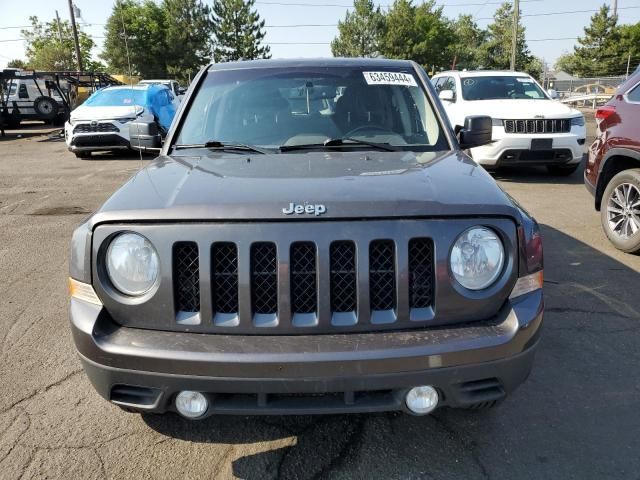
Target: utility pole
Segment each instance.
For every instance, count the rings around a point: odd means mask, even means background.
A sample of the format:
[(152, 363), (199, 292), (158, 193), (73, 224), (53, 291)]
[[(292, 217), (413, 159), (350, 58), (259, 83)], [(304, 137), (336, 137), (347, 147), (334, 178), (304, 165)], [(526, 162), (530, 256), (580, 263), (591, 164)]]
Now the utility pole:
[(613, 16), (617, 16), (617, 0), (612, 0), (612, 6)]
[(59, 38), (61, 45), (63, 44), (63, 39), (61, 25), (60, 18), (57, 10), (55, 11), (56, 15), (57, 25), (58, 30)]
[(514, 0), (513, 22), (512, 45), (510, 65), (510, 70), (514, 71), (516, 68), (516, 58), (517, 44), (519, 17), (519, 0)]
[(629, 76), (630, 64), (631, 57), (631, 54), (629, 54), (628, 57), (628, 59), (626, 71), (626, 78), (630, 77)]
[(76, 54), (77, 64), (78, 71), (82, 71), (82, 60), (80, 50), (78, 35), (74, 12), (73, 8), (73, 4), (72, 0), (68, 0), (69, 9), (72, 29), (74, 37), (75, 49)]

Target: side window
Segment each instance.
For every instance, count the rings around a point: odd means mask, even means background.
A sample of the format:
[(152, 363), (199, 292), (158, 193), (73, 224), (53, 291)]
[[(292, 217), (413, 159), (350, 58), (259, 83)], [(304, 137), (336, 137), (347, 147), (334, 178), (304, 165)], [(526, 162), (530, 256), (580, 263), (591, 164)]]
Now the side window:
[(444, 88), (442, 88), (446, 79), (446, 77), (441, 77), (434, 80), (434, 87), (437, 93), (438, 93)]
[(634, 89), (630, 91), (627, 95), (628, 100), (632, 102), (636, 102), (640, 103), (640, 84), (638, 84)]
[(19, 98), (29, 98), (27, 87), (24, 83), (21, 83), (19, 86), (18, 93)]
[(454, 94), (454, 101), (456, 100), (457, 94), (456, 83), (454, 78), (452, 77), (446, 77), (446, 81), (445, 81), (441, 90), (451, 90)]

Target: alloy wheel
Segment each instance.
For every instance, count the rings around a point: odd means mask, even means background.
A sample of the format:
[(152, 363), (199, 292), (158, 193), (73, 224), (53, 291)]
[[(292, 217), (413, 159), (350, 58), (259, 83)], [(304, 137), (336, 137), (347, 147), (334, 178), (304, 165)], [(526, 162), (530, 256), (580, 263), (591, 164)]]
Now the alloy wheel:
[(607, 215), (609, 228), (615, 234), (623, 239), (627, 239), (635, 235), (640, 229), (640, 191), (637, 186), (629, 183), (622, 183), (614, 189), (609, 198), (607, 204)]

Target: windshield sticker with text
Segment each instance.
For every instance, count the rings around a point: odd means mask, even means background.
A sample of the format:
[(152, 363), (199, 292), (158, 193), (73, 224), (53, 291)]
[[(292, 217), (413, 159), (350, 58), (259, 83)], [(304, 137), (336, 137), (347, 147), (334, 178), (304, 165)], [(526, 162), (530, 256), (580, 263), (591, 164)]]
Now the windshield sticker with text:
[(363, 72), (365, 80), (368, 85), (400, 85), (417, 87), (418, 86), (413, 75), (399, 72)]

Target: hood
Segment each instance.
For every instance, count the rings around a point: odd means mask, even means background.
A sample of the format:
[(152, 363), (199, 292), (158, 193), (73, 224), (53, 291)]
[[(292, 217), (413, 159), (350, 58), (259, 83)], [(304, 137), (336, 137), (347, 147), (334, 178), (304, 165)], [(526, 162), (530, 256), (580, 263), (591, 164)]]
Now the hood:
[(465, 102), (464, 107), (464, 115), (489, 115), (493, 118), (504, 119), (529, 119), (538, 116), (542, 116), (546, 119), (563, 118), (580, 115), (580, 112), (558, 101), (552, 100), (533, 100), (512, 99), (508, 100), (482, 100)]
[(100, 120), (124, 118), (130, 118), (139, 115), (144, 111), (144, 107), (139, 105), (115, 106), (89, 106), (81, 105), (72, 111), (70, 117), (71, 121), (94, 120)]
[[(246, 220), (279, 220), (283, 221), (370, 218), (497, 215), (515, 217), (517, 208), (484, 169), (461, 153), (364, 152), (313, 152), (264, 155), (215, 154), (208, 156), (160, 157), (141, 170), (113, 195), (92, 218), (92, 224), (114, 221)], [(292, 205), (313, 205), (313, 212), (287, 215), (282, 211)]]

